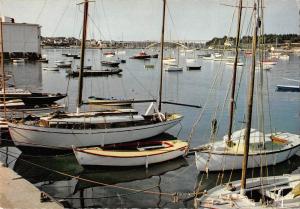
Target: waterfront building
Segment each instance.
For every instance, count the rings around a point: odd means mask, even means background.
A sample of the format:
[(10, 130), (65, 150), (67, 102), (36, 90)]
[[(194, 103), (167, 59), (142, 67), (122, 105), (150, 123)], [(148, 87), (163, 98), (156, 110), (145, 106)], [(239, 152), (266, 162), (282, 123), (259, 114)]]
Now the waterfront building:
[(40, 30), (41, 26), (37, 24), (21, 23), (16, 23), (14, 19), (10, 17), (0, 16), (1, 20), (3, 23), (3, 45), (4, 57), (5, 59), (16, 58), (27, 58), (31, 60), (35, 60), (41, 57), (41, 48), (40, 44), (41, 36), (41, 32)]

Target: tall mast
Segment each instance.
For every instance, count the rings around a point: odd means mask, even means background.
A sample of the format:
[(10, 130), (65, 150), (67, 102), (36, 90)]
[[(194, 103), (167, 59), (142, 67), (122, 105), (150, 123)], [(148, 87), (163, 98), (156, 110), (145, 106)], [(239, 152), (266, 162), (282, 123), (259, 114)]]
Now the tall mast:
[(244, 155), (242, 167), (241, 189), (241, 191), (242, 195), (243, 194), (246, 187), (246, 173), (248, 161), (249, 147), (250, 136), (252, 117), (253, 97), (254, 92), (255, 72), (256, 53), (257, 41), (257, 37), (258, 29), (260, 25), (260, 21), (258, 15), (257, 17), (256, 8), (256, 3), (254, 3), (254, 10), (253, 17), (255, 18), (254, 23), (255, 25), (253, 33), (252, 44), (252, 63), (251, 67), (250, 78), (248, 88), (247, 108), (246, 123), (245, 133), (244, 140)]
[(163, 62), (164, 46), (164, 39), (165, 23), (165, 14), (166, 0), (163, 0), (163, 12), (162, 23), (161, 40), (161, 48), (160, 52), (161, 50), (160, 59), (161, 59), (160, 62), (161, 62), (160, 65), (160, 71), (161, 69), (160, 78), (160, 83), (159, 94), (159, 98), (158, 111), (161, 112), (162, 95), (162, 87), (163, 83), (162, 85), (163, 77)]
[[(264, 31), (264, 27), (262, 24), (258, 40), (259, 54), (259, 59), (258, 57), (259, 63), (259, 73), (258, 92), (258, 129), (262, 134), (262, 136), (259, 136), (259, 140), (262, 144), (264, 149), (265, 145), (265, 139), (264, 134), (265, 136), (264, 123), (264, 116), (263, 93), (263, 85), (264, 87), (263, 78), (263, 65), (262, 61), (264, 60), (264, 35), (263, 37)], [(263, 24), (263, 2), (260, 0), (259, 0), (257, 6), (258, 7), (257, 12), (258, 16), (261, 17), (261, 21)], [(260, 13), (261, 11), (261, 15)]]
[(231, 140), (232, 130), (234, 113), (235, 103), (235, 92), (236, 84), (237, 66), (239, 50), (240, 34), (241, 19), (242, 11), (242, 0), (240, 0), (239, 3), (239, 9), (237, 25), (236, 45), (235, 50), (235, 57), (233, 69), (232, 84), (231, 94), (230, 103), (230, 116), (228, 132), (228, 138), (227, 142), (230, 142)]
[(4, 41), (3, 36), (3, 25), (2, 18), (0, 18), (1, 22), (0, 20), (0, 30), (1, 40), (0, 38), (1, 44), (1, 56), (0, 61), (1, 67), (0, 65), (2, 76), (2, 86), (1, 84), (3, 95), (4, 112), (4, 117), (6, 120), (6, 97), (5, 99), (6, 95), (6, 87), (5, 80), (4, 63), (4, 54), (3, 39)]
[(80, 62), (79, 79), (78, 92), (77, 109), (77, 115), (80, 111), (80, 108), (82, 104), (82, 98), (83, 80), (83, 71), (85, 54), (85, 50), (86, 34), (87, 28), (88, 10), (88, 0), (84, 0), (84, 9), (83, 26), (82, 38), (81, 47), (81, 57)]

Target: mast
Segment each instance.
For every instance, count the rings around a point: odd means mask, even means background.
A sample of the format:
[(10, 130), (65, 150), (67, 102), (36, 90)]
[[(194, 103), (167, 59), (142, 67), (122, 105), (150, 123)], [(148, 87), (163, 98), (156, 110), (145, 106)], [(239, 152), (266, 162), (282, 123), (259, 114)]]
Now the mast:
[(88, 10), (88, 0), (84, 0), (84, 9), (83, 26), (82, 38), (81, 47), (81, 57), (80, 62), (79, 79), (78, 92), (77, 109), (77, 115), (80, 111), (80, 108), (82, 104), (82, 98), (83, 80), (83, 71), (85, 54), (85, 50), (86, 34), (87, 28)]
[(239, 11), (237, 25), (236, 45), (235, 50), (235, 57), (233, 69), (232, 84), (231, 94), (230, 103), (230, 118), (229, 122), (228, 135), (227, 144), (230, 144), (231, 140), (232, 130), (234, 113), (235, 103), (235, 95), (236, 81), (237, 69), (238, 55), (239, 51), (240, 33), (241, 20), (242, 10), (242, 1), (244, 0), (240, 0), (239, 3)]
[(254, 23), (255, 25), (253, 33), (252, 44), (252, 63), (251, 67), (250, 78), (248, 88), (247, 109), (246, 122), (246, 126), (244, 135), (244, 155), (242, 167), (241, 189), (241, 194), (244, 194), (244, 191), (246, 187), (246, 174), (248, 161), (249, 147), (250, 136), (252, 117), (253, 97), (254, 92), (255, 72), (256, 53), (257, 41), (257, 37), (258, 29), (260, 26), (260, 20), (256, 12), (256, 3), (254, 3), (254, 10), (253, 17), (255, 18)]
[(161, 61), (160, 66), (160, 71), (161, 69), (160, 78), (160, 83), (159, 94), (159, 98), (158, 111), (161, 112), (162, 95), (162, 87), (163, 83), (162, 85), (163, 77), (163, 62), (164, 46), (164, 38), (165, 22), (165, 14), (166, 0), (163, 0), (163, 13), (162, 22), (161, 39), (161, 49), (160, 60), (161, 58), (160, 63)]
[[(264, 26), (262, 25), (261, 28), (258, 40), (259, 54), (259, 59), (258, 57), (259, 63), (259, 73), (258, 92), (258, 130), (263, 134), (261, 138), (261, 136), (259, 136), (259, 142), (262, 143), (263, 146), (261, 147), (265, 148), (265, 139), (264, 120), (265, 120), (264, 115), (263, 95), (263, 89), (264, 85), (263, 78), (263, 65), (262, 61), (264, 60), (264, 50), (265, 52), (264, 43)], [(257, 8), (258, 6), (257, 15), (262, 18), (261, 19), (262, 24), (264, 19), (263, 14), (263, 2), (260, 0), (258, 2)], [(261, 15), (260, 13), (261, 11)]]
[(3, 39), (4, 41), (3, 36), (3, 25), (2, 18), (0, 18), (1, 22), (0, 20), (0, 30), (1, 40), (0, 38), (1, 44), (1, 56), (0, 61), (1, 67), (0, 65), (2, 76), (2, 83), (1, 87), (2, 85), (3, 96), (4, 112), (4, 118), (6, 119), (6, 89), (5, 79), (4, 64), (4, 54)]

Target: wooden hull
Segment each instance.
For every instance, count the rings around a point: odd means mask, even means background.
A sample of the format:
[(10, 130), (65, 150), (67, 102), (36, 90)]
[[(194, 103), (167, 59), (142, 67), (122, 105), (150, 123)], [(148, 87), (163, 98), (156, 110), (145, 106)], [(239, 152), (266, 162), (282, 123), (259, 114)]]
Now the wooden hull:
[[(158, 163), (170, 160), (184, 155), (187, 149), (188, 145), (186, 142), (177, 142), (181, 144), (170, 148), (162, 148), (149, 151), (125, 151), (119, 152), (103, 151), (92, 153), (89, 152), (90, 149), (74, 149), (75, 155), (80, 165), (85, 166), (140, 166), (145, 165), (146, 167), (150, 164)], [(112, 153), (114, 155), (109, 155)]]

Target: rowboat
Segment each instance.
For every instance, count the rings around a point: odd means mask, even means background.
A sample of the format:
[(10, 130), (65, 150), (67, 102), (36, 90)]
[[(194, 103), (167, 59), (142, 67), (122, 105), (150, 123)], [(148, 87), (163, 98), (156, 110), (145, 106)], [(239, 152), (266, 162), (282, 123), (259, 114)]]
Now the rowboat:
[(188, 147), (188, 143), (183, 141), (177, 140), (171, 141), (164, 141), (148, 142), (144, 144), (134, 143), (128, 145), (123, 149), (116, 150), (114, 146), (111, 146), (107, 148), (96, 147), (88, 148), (73, 148), (76, 157), (79, 164), (83, 166), (144, 166), (148, 167), (149, 164), (159, 163), (173, 159), (184, 155)]

